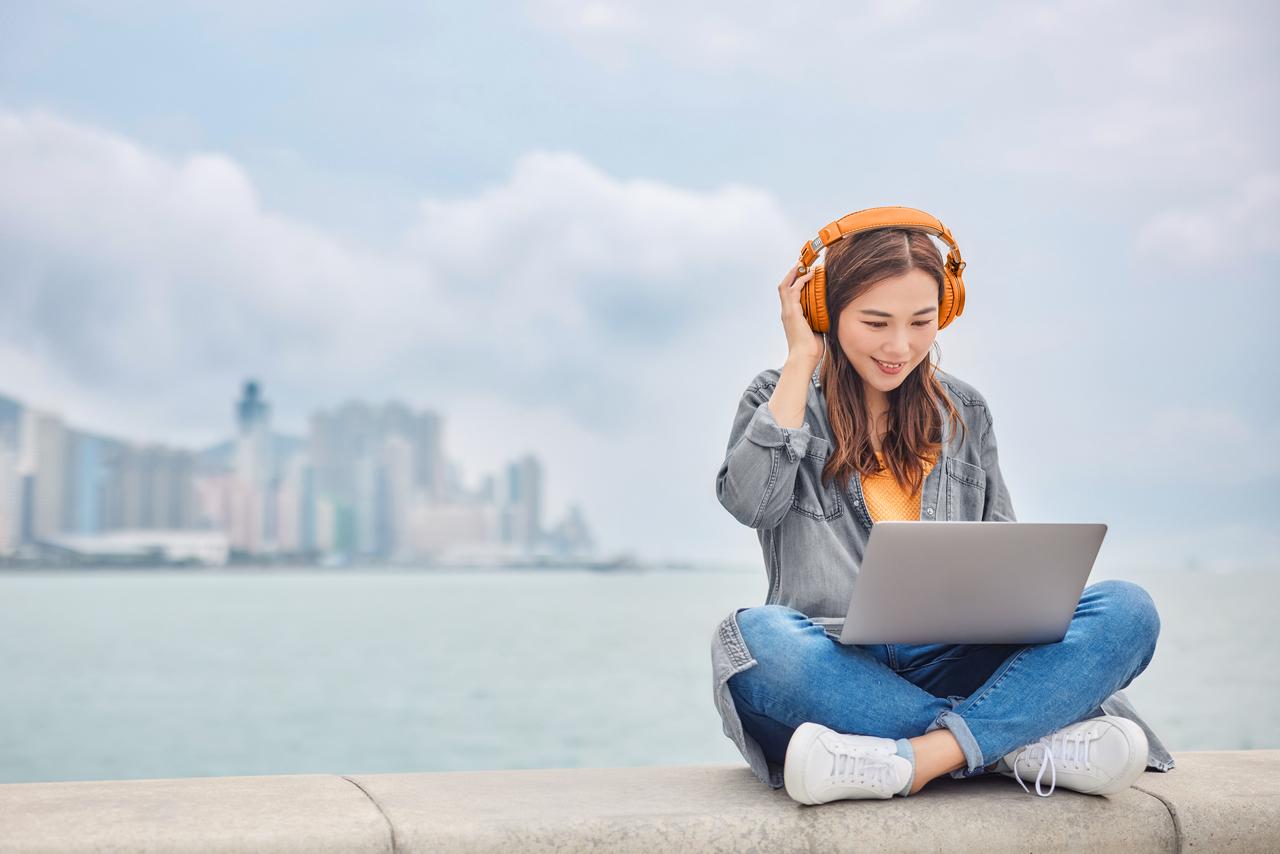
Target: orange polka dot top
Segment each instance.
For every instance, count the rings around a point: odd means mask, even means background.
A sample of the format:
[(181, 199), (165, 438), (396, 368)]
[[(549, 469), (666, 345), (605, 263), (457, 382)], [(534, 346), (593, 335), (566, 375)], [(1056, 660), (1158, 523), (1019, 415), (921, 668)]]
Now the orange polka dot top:
[[(929, 458), (924, 461), (921, 488), (910, 494), (894, 479), (892, 472), (885, 467), (873, 475), (863, 475), (861, 481), (867, 510), (873, 521), (888, 520), (919, 520), (921, 497), (924, 480), (931, 471), (937, 458)], [(884, 466), (883, 454), (876, 452), (877, 461)]]

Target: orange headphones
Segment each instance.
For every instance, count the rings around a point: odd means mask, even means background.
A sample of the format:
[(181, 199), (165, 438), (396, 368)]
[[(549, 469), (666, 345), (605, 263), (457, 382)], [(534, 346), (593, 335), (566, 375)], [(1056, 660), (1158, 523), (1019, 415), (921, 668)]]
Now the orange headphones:
[[(964, 312), (965, 292), (961, 273), (965, 266), (957, 244), (949, 231), (939, 220), (927, 213), (910, 207), (889, 206), (865, 209), (847, 215), (819, 230), (817, 237), (803, 246), (797, 275), (802, 275), (817, 259), (819, 252), (841, 239), (860, 232), (883, 228), (910, 228), (922, 230), (941, 238), (950, 248), (945, 260), (943, 296), (940, 303), (938, 328), (942, 329)], [(813, 331), (823, 333), (829, 331), (826, 297), (826, 272), (822, 264), (814, 267), (814, 276), (802, 287), (800, 300), (803, 313)]]

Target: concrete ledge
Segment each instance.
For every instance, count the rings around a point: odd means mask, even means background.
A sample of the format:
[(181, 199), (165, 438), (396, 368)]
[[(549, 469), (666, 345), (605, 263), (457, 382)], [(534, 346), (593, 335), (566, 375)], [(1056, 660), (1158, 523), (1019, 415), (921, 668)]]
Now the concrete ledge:
[(321, 774), (19, 784), (0, 785), (0, 852), (382, 852), (391, 850), (389, 825), (376, 807), (353, 783), (339, 776)]
[(1175, 771), (1145, 773), (1136, 786), (1116, 796), (1096, 797), (1058, 789), (1049, 799), (1026, 794), (1014, 781), (997, 775), (962, 781), (940, 778), (913, 798), (803, 806), (763, 785), (741, 765), (352, 775), (301, 775), (0, 785), (0, 852), (246, 852), (661, 851), (1114, 851), (1280, 851), (1280, 750), (1178, 753)]
[[(1135, 784), (1136, 788), (1161, 800), (1168, 808), (1185, 850), (1209, 852), (1230, 851), (1261, 851), (1280, 852), (1280, 750), (1256, 750), (1177, 754), (1177, 768), (1167, 774), (1147, 773)], [(1182, 755), (1188, 758), (1187, 774), (1183, 774)]]

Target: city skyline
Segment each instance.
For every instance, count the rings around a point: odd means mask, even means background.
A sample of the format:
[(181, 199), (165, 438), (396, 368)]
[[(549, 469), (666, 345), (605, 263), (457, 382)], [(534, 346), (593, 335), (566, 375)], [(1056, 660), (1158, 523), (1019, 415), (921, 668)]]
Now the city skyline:
[[(455, 559), (594, 558), (595, 546), (579, 506), (573, 503), (554, 525), (544, 524), (543, 467), (534, 453), (516, 454), (500, 472), (483, 474), (476, 485), (467, 484), (441, 441), (444, 418), (434, 409), (415, 410), (392, 398), (376, 405), (354, 397), (312, 413), (305, 437), (273, 430), (270, 405), (257, 379), (246, 379), (232, 409), (233, 432), (229, 439), (196, 449), (159, 441), (103, 435), (9, 395), (0, 395), (0, 554), (52, 557), (99, 547), (127, 531), (135, 541), (142, 531), (168, 532), (163, 548), (181, 550), (178, 532), (219, 531), (226, 535), (224, 551), (233, 558), (342, 558), (404, 563)], [(204, 562), (221, 562), (206, 536), (185, 539)]]

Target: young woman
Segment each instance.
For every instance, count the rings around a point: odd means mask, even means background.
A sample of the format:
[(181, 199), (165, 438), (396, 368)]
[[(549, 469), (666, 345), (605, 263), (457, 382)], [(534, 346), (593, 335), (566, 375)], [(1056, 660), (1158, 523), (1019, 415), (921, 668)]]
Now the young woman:
[[(944, 773), (960, 779), (993, 771), (1036, 784), (1037, 794), (1050, 795), (1055, 785), (1093, 794), (1110, 794), (1128, 788), (1147, 767), (1169, 771), (1174, 760), (1120, 691), (1145, 669), (1154, 654), (1160, 621), (1150, 596), (1137, 584), (1112, 579), (1086, 587), (1062, 642), (1033, 645), (902, 644), (847, 646), (837, 640), (872, 523), (882, 519), (1017, 521), (999, 465), (991, 410), (976, 388), (940, 370), (931, 354), (938, 332), (964, 309), (962, 262), (950, 232), (929, 214), (910, 208), (875, 208), (849, 215), (823, 229), (778, 287), (789, 354), (783, 367), (759, 373), (742, 396), (717, 479), (717, 497), (736, 519), (758, 531), (769, 581), (766, 605), (735, 609), (717, 626), (712, 645), (714, 693), (724, 728), (760, 779), (802, 803), (913, 794)], [(951, 244), (945, 263), (930, 234)], [(824, 269), (805, 269), (826, 246)]]

